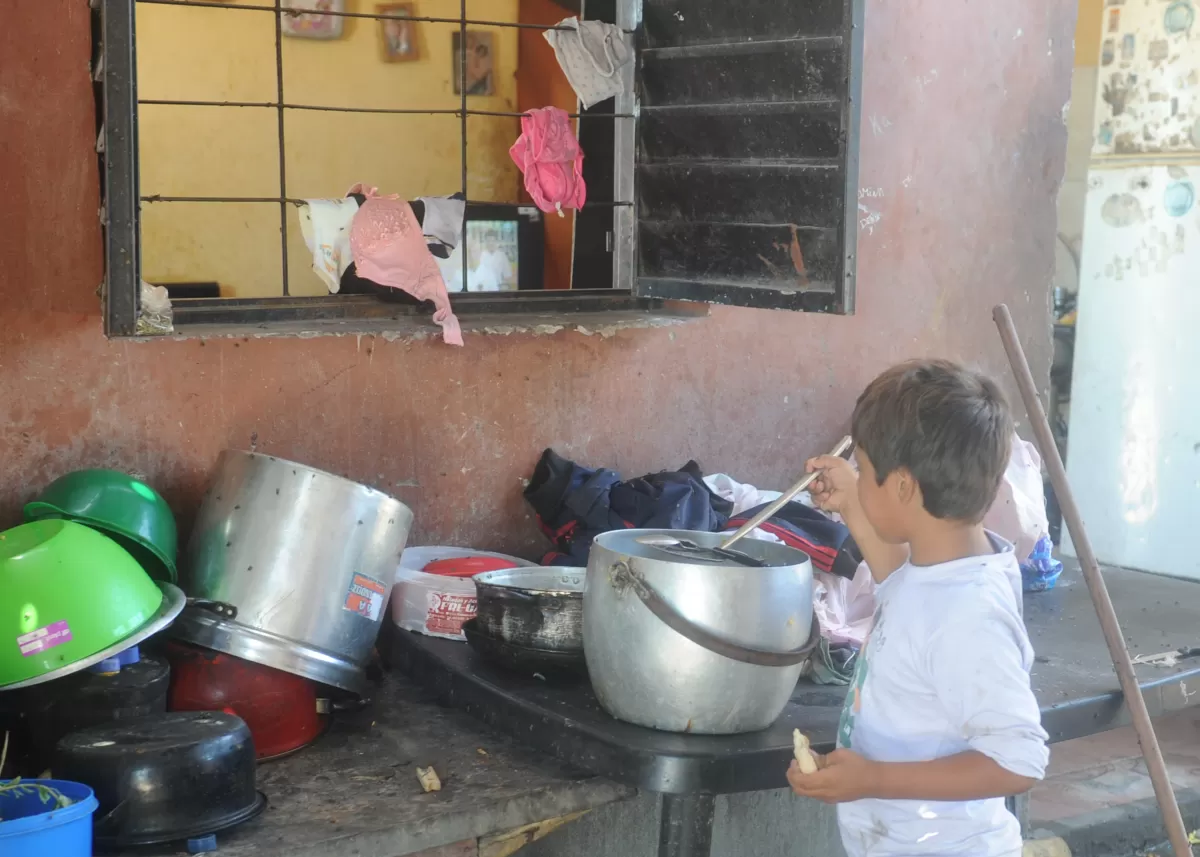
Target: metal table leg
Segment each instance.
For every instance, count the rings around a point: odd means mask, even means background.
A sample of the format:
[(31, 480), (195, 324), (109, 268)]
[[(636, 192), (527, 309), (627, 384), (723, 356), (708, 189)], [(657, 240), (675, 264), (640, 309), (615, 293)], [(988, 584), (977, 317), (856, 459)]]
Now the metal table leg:
[(662, 800), (662, 808), (658, 857), (710, 857), (715, 808), (715, 796), (708, 794), (696, 794), (682, 795), (664, 794)]
[(1006, 806), (1018, 820), (1023, 839), (1028, 839), (1030, 835), (1029, 822), (1029, 794), (1027, 793), (1021, 795), (1011, 796), (1005, 799)]

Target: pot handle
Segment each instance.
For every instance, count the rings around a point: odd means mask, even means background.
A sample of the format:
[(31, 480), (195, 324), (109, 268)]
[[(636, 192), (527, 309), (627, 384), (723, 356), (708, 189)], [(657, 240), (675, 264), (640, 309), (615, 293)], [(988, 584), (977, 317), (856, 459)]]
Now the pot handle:
[(339, 700), (335, 701), (327, 698), (317, 698), (316, 705), (318, 714), (327, 715), (338, 712), (350, 712), (363, 710), (371, 704), (371, 700), (365, 697), (361, 697), (353, 700)]
[(797, 665), (807, 659), (820, 642), (820, 625), (814, 610), (809, 640), (801, 648), (790, 651), (770, 651), (745, 646), (726, 639), (693, 623), (674, 608), (639, 574), (631, 569), (627, 563), (618, 562), (611, 568), (612, 581), (617, 587), (629, 586), (645, 606), (663, 623), (690, 641), (714, 653), (742, 663), (768, 667), (784, 667)]
[(187, 606), (207, 610), (223, 618), (231, 620), (236, 619), (238, 612), (238, 608), (234, 605), (225, 602), (196, 598), (189, 598), (187, 601)]

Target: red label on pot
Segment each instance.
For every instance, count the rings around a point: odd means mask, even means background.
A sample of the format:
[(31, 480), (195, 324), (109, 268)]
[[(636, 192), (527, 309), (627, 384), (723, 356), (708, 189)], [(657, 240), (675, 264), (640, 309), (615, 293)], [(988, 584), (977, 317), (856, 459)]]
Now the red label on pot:
[(361, 574), (355, 574), (350, 585), (344, 604), (344, 609), (354, 612), (374, 622), (380, 618), (387, 596), (387, 590), (382, 582)]
[(59, 621), (17, 637), (17, 644), (23, 656), (31, 656), (73, 640), (68, 623), (64, 621)]
[(477, 608), (477, 600), (475, 595), (444, 593), (429, 593), (426, 628), (429, 633), (434, 634), (460, 635), (463, 623), (475, 617)]

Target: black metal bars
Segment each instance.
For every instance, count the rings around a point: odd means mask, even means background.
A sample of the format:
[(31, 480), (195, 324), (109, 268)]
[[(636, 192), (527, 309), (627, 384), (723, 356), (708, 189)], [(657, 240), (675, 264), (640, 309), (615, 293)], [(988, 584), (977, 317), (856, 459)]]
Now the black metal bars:
[[(423, 23), (437, 23), (521, 29), (554, 30), (573, 30), (574, 28), (562, 26), (466, 19), (464, 8), (462, 18), (447, 18), (424, 16), (412, 16), (397, 14), (340, 12), (324, 10), (294, 10), (283, 8), (282, 13), (297, 16), (301, 14), (328, 17), (383, 20), (392, 19)], [(257, 5), (243, 4), (232, 6), (219, 0), (136, 0), (144, 4), (205, 8), (215, 8), (230, 11), (275, 12), (279, 10), (279, 5)], [(633, 30), (623, 30), (632, 34)]]
[[(271, 108), (288, 110), (317, 111), (347, 113), (416, 115), (452, 115), (457, 116), (463, 113), (462, 108), (433, 109), (407, 108), (361, 108), (326, 105), (313, 105), (270, 102), (253, 102), (153, 99), (140, 99), (138, 105), (206, 107)], [(605, 118), (609, 119), (620, 118), (631, 119), (636, 118), (635, 114), (627, 113), (567, 113), (568, 118)], [(520, 112), (504, 111), (491, 111), (467, 109), (466, 113), (470, 115), (518, 118), (526, 114)]]
[[(469, 197), (468, 124), (470, 116), (519, 118), (525, 113), (510, 111), (473, 110), (468, 108), (467, 51), (468, 26), (545, 30), (549, 29), (568, 30), (573, 28), (511, 22), (476, 20), (468, 18), (467, 0), (459, 0), (459, 18), (444, 18), (429, 16), (411, 16), (393, 13), (359, 13), (318, 10), (290, 10), (284, 6), (285, 0), (274, 0), (273, 5), (227, 5), (219, 0), (134, 0), (149, 5), (222, 9), (226, 11), (270, 12), (274, 17), (276, 99), (272, 101), (215, 101), (179, 99), (139, 99), (137, 105), (274, 109), (277, 114), (277, 132), (280, 192), (278, 196), (242, 197), (146, 195), (138, 197), (141, 203), (250, 203), (279, 204), (280, 224), (282, 294), (289, 297), (288, 220), (287, 206), (304, 204), (305, 200), (289, 197), (287, 191), (285, 111), (289, 110), (365, 114), (400, 115), (443, 115), (460, 117), (461, 194), (465, 198)], [(289, 103), (285, 100), (283, 65), (283, 17), (290, 14), (312, 14), (326, 17), (453, 24), (457, 26), (459, 107), (450, 109), (386, 108), (352, 107)], [(570, 118), (634, 119), (634, 113), (571, 113)], [(462, 255), (463, 283), (466, 288), (469, 271), (469, 259), (464, 247)], [(612, 207), (631, 206), (632, 202), (593, 202), (593, 206)], [(464, 216), (462, 241), (466, 241), (467, 224)]]
[(282, 0), (275, 0), (275, 13), (274, 20), (277, 102), (278, 155), (279, 161), (281, 256), (282, 293), (285, 297), (290, 294), (289, 279), (287, 205), (285, 201), (287, 197), (284, 99), (282, 29)]

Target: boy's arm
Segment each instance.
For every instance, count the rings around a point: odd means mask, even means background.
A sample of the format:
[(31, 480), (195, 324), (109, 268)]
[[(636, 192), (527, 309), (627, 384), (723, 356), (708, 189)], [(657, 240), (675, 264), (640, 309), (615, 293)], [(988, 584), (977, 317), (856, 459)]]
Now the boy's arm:
[(1006, 769), (981, 752), (969, 751), (940, 759), (921, 762), (873, 762), (849, 750), (838, 750), (819, 759), (820, 771), (805, 776), (794, 763), (788, 772), (788, 780), (797, 794), (830, 803), (837, 803), (868, 798), (900, 800), (965, 801), (1008, 796), (1023, 793), (1035, 784), (1036, 778), (1022, 776)]
[(857, 499), (846, 505), (845, 511), (840, 513), (844, 522), (852, 535), (876, 583), (880, 583), (909, 559), (908, 545), (894, 545), (883, 541), (866, 518)]
[(836, 456), (821, 456), (807, 461), (807, 472), (822, 471), (811, 487), (811, 496), (819, 509), (839, 514), (853, 537), (876, 582), (881, 582), (908, 560), (908, 549), (906, 545), (894, 545), (884, 542), (867, 519), (858, 500), (857, 485), (858, 475), (846, 460)]
[(983, 608), (947, 616), (928, 637), (923, 671), (946, 714), (970, 749), (945, 758), (916, 762), (874, 762), (848, 750), (838, 750), (819, 762), (821, 770), (806, 776), (793, 769), (787, 774), (796, 793), (833, 803), (864, 798), (931, 800), (968, 800), (1012, 795), (1027, 791), (1044, 773), (1048, 759), (1047, 736), (1041, 726), (1039, 708), (1030, 686), (1024, 632), (1017, 618)]

